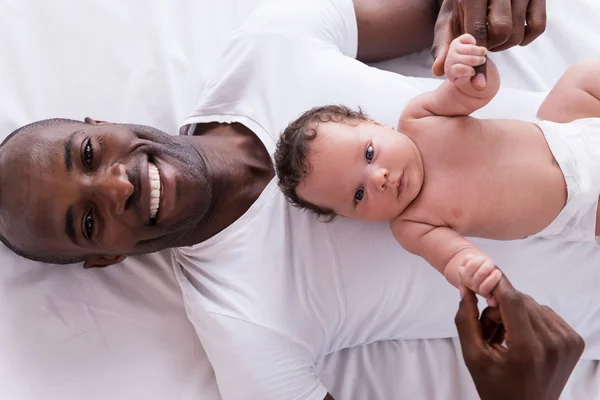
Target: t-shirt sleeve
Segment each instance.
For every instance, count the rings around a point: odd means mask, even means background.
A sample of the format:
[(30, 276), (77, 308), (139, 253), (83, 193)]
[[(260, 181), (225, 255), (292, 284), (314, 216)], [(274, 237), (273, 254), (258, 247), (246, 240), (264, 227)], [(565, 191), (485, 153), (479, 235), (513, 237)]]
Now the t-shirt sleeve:
[(308, 347), (285, 334), (265, 327), (234, 318), (216, 314), (210, 314), (206, 317), (213, 319), (203, 327), (208, 330), (201, 333), (201, 341), (215, 372), (218, 386), (224, 400), (262, 399), (267, 400), (323, 400), (327, 393), (316, 374), (314, 356)]
[(358, 38), (357, 22), (354, 7), (352, 0), (277, 0), (266, 4), (255, 11), (245, 24), (244, 28), (253, 30), (268, 31), (285, 35), (301, 37), (306, 39), (310, 38), (326, 42), (338, 48), (344, 55), (355, 58), (357, 54)]

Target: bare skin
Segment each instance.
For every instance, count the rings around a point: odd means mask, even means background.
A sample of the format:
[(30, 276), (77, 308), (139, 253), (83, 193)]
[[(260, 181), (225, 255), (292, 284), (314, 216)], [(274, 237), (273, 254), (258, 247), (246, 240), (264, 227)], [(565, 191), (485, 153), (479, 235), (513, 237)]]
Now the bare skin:
[[(391, 228), (399, 243), (407, 250), (422, 257), (442, 273), (454, 286), (459, 287), (458, 271), (464, 268), (468, 287), (495, 304), (491, 292), (502, 275), (491, 260), (464, 236), (504, 240), (521, 239), (540, 232), (556, 218), (566, 203), (567, 196), (565, 179), (549, 148), (542, 132), (536, 124), (515, 120), (482, 120), (467, 116), (487, 104), (498, 91), (500, 79), (494, 63), (488, 60), (487, 79), (473, 69), (485, 61), (486, 49), (476, 45), (475, 39), (467, 33), (451, 43), (445, 65), (447, 80), (437, 90), (417, 96), (405, 108), (399, 122), (399, 134), (373, 121), (362, 121), (319, 124), (309, 158), (311, 171), (297, 189), (298, 195), (305, 200), (343, 216), (370, 221), (391, 221)], [(600, 116), (600, 61), (573, 66), (564, 76), (541, 106), (539, 117), (564, 123), (579, 118)], [(596, 233), (600, 232), (597, 220)]]
[[(497, 308), (486, 308), (479, 318), (476, 295), (468, 289), (464, 289), (463, 294), (455, 320), (466, 365), (470, 372), (480, 397), (484, 400), (555, 400), (559, 399), (568, 379), (582, 354), (585, 346), (583, 339), (559, 316), (551, 308), (539, 304), (532, 298), (514, 289), (505, 275), (494, 290), (494, 295), (499, 304)], [(538, 368), (530, 368), (534, 364)]]
[[(479, 46), (471, 35), (466, 34), (454, 40), (448, 52), (445, 67), (448, 79), (435, 91), (418, 96), (406, 106), (398, 124), (400, 135), (373, 121), (365, 121), (319, 124), (309, 159), (312, 170), (296, 190), (302, 199), (344, 216), (371, 221), (391, 221), (391, 229), (399, 243), (407, 250), (422, 257), (438, 270), (455, 286), (459, 286), (458, 270), (464, 270), (468, 287), (496, 304), (491, 292), (502, 275), (493, 262), (464, 236), (503, 240), (522, 239), (541, 231), (557, 217), (567, 200), (565, 179), (548, 146), (542, 132), (536, 124), (514, 120), (482, 120), (467, 116), (487, 104), (497, 92), (500, 84), (499, 74), (493, 62), (488, 61), (487, 78), (473, 69), (486, 61), (487, 50)], [(539, 117), (558, 122), (566, 122), (579, 118), (600, 116), (600, 84), (600, 61), (573, 66), (555, 87), (539, 110)], [(600, 224), (596, 221), (596, 234), (600, 233)]]
[[(485, 85), (485, 80), (471, 68), (479, 64), (477, 57), (486, 50), (476, 46), (473, 38), (466, 35), (453, 41), (446, 64), (446, 69), (449, 80), (436, 91), (419, 96), (405, 109), (399, 125), (401, 130), (414, 141), (422, 156), (425, 179), (419, 195), (391, 224), (395, 236), (404, 247), (422, 256), (445, 275), (452, 284), (458, 285), (457, 273), (460, 267), (466, 269), (468, 286), (487, 298), (501, 276), (492, 261), (463, 236), (468, 236), (504, 240), (525, 238), (542, 230), (554, 220), (566, 203), (566, 186), (563, 175), (550, 150), (540, 129), (533, 123), (510, 120), (480, 120), (465, 116), (488, 103), (498, 90), (499, 76), (493, 63), (488, 62), (487, 86), (482, 90), (477, 89)], [(594, 77), (600, 75), (600, 63), (578, 64), (568, 71), (550, 94), (540, 110), (539, 118), (557, 122), (566, 122), (581, 118), (600, 116), (599, 88)], [(600, 224), (596, 220), (596, 235), (600, 231)]]
[[(3, 213), (0, 217), (0, 232), (26, 251), (64, 257), (63, 261), (83, 260), (86, 267), (104, 267), (118, 263), (130, 255), (154, 252), (165, 248), (198, 243), (223, 230), (247, 211), (273, 176), (272, 161), (256, 136), (240, 125), (215, 124), (197, 125), (193, 137), (179, 136), (170, 141), (160, 140), (166, 133), (148, 127), (108, 123), (87, 119), (85, 124), (68, 123), (42, 128), (27, 134), (28, 151), (15, 158), (7, 157), (17, 146), (7, 145), (0, 153), (0, 190)], [(462, 8), (464, 15), (453, 12), (456, 0), (354, 0), (358, 27), (358, 59), (365, 62), (388, 59), (428, 48), (434, 43), (433, 58), (442, 59), (454, 35), (449, 27), (460, 18), (463, 29), (476, 35), (481, 44), (513, 46), (532, 42), (545, 29), (545, 1), (536, 0), (464, 0)], [(152, 225), (148, 223), (148, 189), (140, 189), (143, 176), (148, 165), (142, 163), (150, 155), (177, 174), (176, 181), (188, 198), (177, 198), (192, 204), (181, 204), (168, 221)], [(67, 175), (62, 159), (66, 140), (74, 130), (81, 131), (73, 154), (75, 168)], [(64, 211), (72, 204), (76, 205), (75, 226), (78, 244), (74, 244), (64, 234)], [(88, 167), (84, 140), (96, 140), (96, 147), (106, 151)], [(106, 231), (101, 240), (88, 240), (88, 227), (97, 227), (102, 222)], [(49, 220), (47, 208), (57, 209), (61, 220)], [(102, 211), (101, 222), (93, 212)], [(90, 223), (89, 214), (95, 217), (95, 225)], [(42, 178), (36, 184), (29, 177)], [(53, 183), (42, 187), (42, 181)], [(47, 164), (39, 164), (40, 156)], [(28, 216), (19, 221), (16, 216)], [(196, 173), (202, 168), (206, 174)], [(150, 137), (143, 131), (152, 131)]]
[[(191, 245), (204, 241), (226, 228), (244, 214), (257, 199), (274, 175), (271, 157), (257, 136), (241, 124), (196, 124), (193, 136), (170, 136), (154, 128), (137, 125), (109, 123), (86, 118), (85, 122), (71, 121), (37, 128), (23, 133), (7, 142), (0, 152), (0, 233), (16, 250), (29, 257), (53, 263), (72, 263), (84, 261), (84, 267), (104, 267), (121, 262), (129, 255), (149, 253), (167, 248)], [(436, 1), (354, 0), (358, 29), (358, 60), (378, 60), (402, 55), (431, 46), (435, 22), (440, 6)], [(156, 164), (161, 179), (158, 218), (152, 221), (149, 204), (151, 200), (148, 162)], [(70, 142), (71, 167), (67, 168), (65, 148)]]

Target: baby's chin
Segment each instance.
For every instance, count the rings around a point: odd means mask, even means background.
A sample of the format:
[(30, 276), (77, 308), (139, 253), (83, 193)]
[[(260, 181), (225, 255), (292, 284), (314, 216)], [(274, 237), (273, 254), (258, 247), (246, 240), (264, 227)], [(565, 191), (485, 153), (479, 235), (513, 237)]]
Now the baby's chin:
[(381, 223), (390, 222), (394, 220), (401, 215), (406, 207), (401, 210), (394, 210), (390, 209), (390, 211), (385, 213), (379, 213), (376, 215), (358, 216), (354, 216), (350, 218), (354, 219), (374, 223)]

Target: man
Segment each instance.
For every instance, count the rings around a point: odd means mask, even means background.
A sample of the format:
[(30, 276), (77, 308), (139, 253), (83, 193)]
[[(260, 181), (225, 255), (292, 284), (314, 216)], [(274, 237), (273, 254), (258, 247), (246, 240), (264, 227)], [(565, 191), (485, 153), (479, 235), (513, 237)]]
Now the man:
[[(328, 394), (314, 373), (314, 365), (327, 352), (376, 340), (417, 336), (451, 314), (455, 304), (445, 304), (425, 316), (410, 313), (424, 304), (423, 298), (411, 299), (412, 307), (406, 307), (412, 286), (447, 294), (451, 290), (440, 282), (427, 286), (418, 282), (433, 282), (428, 268), (416, 262), (393, 244), (387, 228), (342, 221), (326, 226), (289, 207), (275, 187), (270, 156), (279, 131), (301, 111), (319, 103), (341, 102), (351, 105), (361, 103), (375, 118), (394, 124), (407, 99), (422, 90), (404, 78), (368, 68), (353, 58), (371, 61), (407, 53), (430, 45), (438, 8), (433, 2), (355, 1), (356, 12), (350, 0), (277, 2), (265, 6), (240, 30), (229, 36), (223, 57), (198, 106), (181, 132), (194, 135), (171, 138), (149, 127), (109, 124), (87, 118), (85, 122), (54, 120), (26, 126), (6, 141), (1, 152), (0, 232), (6, 245), (28, 258), (57, 263), (84, 261), (86, 267), (111, 265), (130, 255), (176, 246), (190, 246), (175, 251), (176, 272), (185, 297), (187, 309), (213, 365), (223, 398), (277, 398), (322, 399)], [(501, 47), (530, 41), (543, 30), (543, 3), (515, 2), (515, 28), (509, 27)], [(481, 34), (488, 3), (462, 2), (465, 29)], [(443, 54), (450, 28), (448, 0), (439, 16), (437, 54)], [(450, 324), (432, 336), (443, 337), (454, 335)], [(527, 35), (522, 21), (529, 17)]]

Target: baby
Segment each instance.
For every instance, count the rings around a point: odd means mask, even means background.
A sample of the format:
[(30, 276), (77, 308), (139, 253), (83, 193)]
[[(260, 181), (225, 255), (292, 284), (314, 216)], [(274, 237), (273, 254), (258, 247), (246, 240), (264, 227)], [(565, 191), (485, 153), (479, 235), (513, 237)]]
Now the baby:
[(487, 60), (487, 79), (473, 69), (486, 61), (487, 49), (476, 45), (473, 36), (466, 34), (452, 41), (444, 66), (447, 79), (437, 90), (413, 98), (401, 114), (397, 132), (370, 119), (360, 111), (354, 111), (342, 106), (326, 106), (309, 110), (285, 129), (278, 143), (275, 158), (280, 188), (294, 205), (311, 210), (328, 220), (337, 215), (368, 221), (389, 221), (394, 236), (406, 250), (422, 257), (444, 275), (451, 284), (459, 286), (458, 270), (462, 269), (464, 284), (487, 299), (492, 306), (495, 302), (490, 293), (502, 276), (493, 261), (464, 236), (503, 240), (523, 239), (532, 235), (573, 241), (594, 241), (600, 230), (597, 219), (600, 190), (600, 120), (591, 117), (600, 117), (600, 62), (580, 63), (570, 68), (553, 88), (539, 109), (537, 123), (510, 120), (476, 119), (467, 115), (486, 105), (498, 91), (500, 80), (497, 69), (491, 60)]

